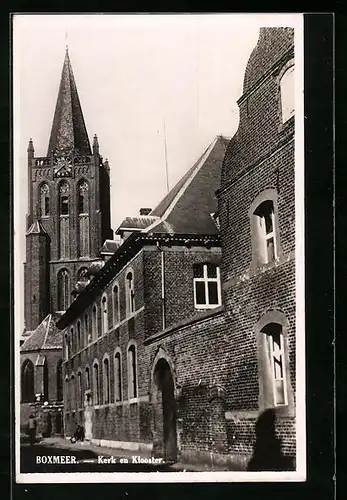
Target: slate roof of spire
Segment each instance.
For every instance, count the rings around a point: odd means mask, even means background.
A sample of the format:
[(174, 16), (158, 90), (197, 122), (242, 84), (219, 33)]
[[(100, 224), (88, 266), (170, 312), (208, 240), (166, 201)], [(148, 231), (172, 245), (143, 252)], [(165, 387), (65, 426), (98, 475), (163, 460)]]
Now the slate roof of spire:
[(62, 73), (51, 133), (47, 155), (48, 157), (55, 149), (62, 150), (74, 150), (75, 154), (86, 155), (91, 154), (90, 144), (83, 116), (76, 85), (70, 61), (68, 51), (66, 50)]
[(56, 323), (62, 314), (63, 313), (54, 313), (48, 315), (23, 343), (20, 349), (22, 353), (23, 352), (42, 350), (49, 349), (58, 349), (62, 348), (62, 335), (60, 330), (56, 327)]

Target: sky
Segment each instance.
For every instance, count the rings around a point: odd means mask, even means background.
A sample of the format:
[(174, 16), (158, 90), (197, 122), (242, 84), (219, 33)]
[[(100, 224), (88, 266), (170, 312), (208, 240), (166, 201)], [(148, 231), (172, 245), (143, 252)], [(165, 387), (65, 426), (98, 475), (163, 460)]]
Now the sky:
[(15, 15), (13, 23), (13, 48), (14, 214), (15, 284), (16, 330), (23, 331), (23, 263), (25, 259), (25, 217), (27, 209), (27, 149), (29, 138), (33, 139), (36, 156), (46, 156), (66, 48), (67, 44), (90, 142), (97, 133), (102, 157), (109, 160), (111, 180), (111, 225), (115, 230), (126, 215), (137, 215), (141, 207), (154, 208), (166, 193), (164, 122), (166, 134), (168, 177), (170, 189), (192, 165), (217, 135), (233, 136), (237, 129), (239, 120), (237, 101), (242, 94), (243, 78), (248, 58), (257, 41), (260, 26), (294, 26), (298, 15), (239, 15), (234, 14), (214, 15), (56, 15)]

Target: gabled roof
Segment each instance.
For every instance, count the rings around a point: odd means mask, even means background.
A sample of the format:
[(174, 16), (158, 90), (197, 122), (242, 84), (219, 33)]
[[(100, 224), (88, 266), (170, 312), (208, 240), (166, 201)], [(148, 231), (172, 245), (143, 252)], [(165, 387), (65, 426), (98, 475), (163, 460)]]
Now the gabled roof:
[(62, 335), (60, 330), (56, 327), (56, 323), (62, 314), (60, 313), (52, 313), (54, 314), (49, 314), (23, 343), (20, 349), (21, 352), (25, 352), (32, 351), (50, 349), (58, 349), (62, 348)]
[(217, 234), (218, 229), (210, 214), (217, 212), (217, 199), (215, 195), (216, 190), (220, 188), (221, 170), (223, 160), (229, 139), (218, 135), (197, 161), (171, 190), (149, 215), (159, 217), (155, 222), (146, 228), (143, 232), (155, 233), (202, 234)]
[(91, 150), (76, 85), (69, 57), (68, 51), (66, 50), (62, 73), (51, 133), (47, 155), (48, 157), (55, 149), (62, 150), (74, 150), (76, 154), (85, 155), (91, 155)]

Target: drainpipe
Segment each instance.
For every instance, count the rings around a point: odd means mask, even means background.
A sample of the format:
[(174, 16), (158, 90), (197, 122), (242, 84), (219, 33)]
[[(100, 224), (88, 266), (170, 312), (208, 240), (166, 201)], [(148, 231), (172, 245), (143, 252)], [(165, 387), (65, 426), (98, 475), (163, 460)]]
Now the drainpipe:
[(165, 263), (164, 252), (162, 248), (160, 246), (158, 241), (157, 243), (157, 247), (159, 250), (161, 254), (161, 291), (162, 311), (162, 329), (165, 330), (166, 326), (166, 319), (165, 298)]

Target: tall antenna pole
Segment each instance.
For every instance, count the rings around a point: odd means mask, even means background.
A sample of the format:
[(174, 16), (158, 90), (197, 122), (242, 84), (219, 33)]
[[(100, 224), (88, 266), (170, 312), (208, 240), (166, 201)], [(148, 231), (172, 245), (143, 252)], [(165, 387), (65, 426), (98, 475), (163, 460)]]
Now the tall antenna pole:
[(68, 33), (66, 29), (65, 32), (65, 38), (66, 46), (66, 50), (68, 50)]
[(165, 164), (166, 178), (166, 182), (167, 192), (169, 192), (169, 181), (168, 170), (167, 151), (167, 146), (166, 129), (165, 118), (163, 118), (164, 137), (165, 158)]

